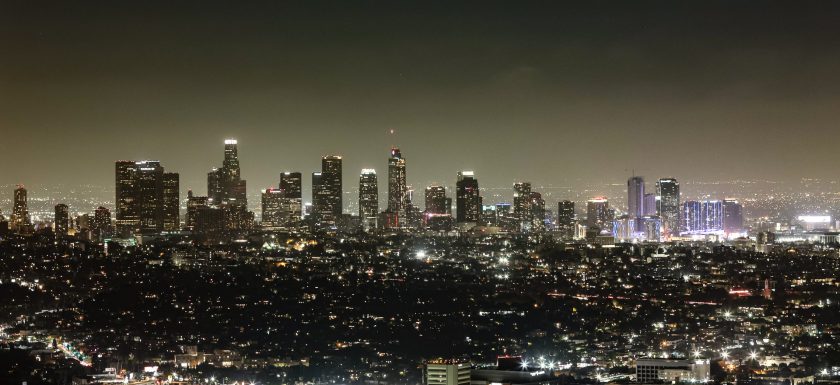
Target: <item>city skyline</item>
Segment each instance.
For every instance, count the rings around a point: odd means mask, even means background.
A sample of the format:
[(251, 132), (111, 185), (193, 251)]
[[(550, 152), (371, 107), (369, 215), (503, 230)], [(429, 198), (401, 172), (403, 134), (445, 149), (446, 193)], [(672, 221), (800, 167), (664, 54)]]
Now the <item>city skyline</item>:
[(617, 385), (840, 385), (840, 174), (835, 170), (840, 94), (840, 2), (700, 1), (401, 1), (283, 0), (124, 1), (0, 0), (0, 385)]

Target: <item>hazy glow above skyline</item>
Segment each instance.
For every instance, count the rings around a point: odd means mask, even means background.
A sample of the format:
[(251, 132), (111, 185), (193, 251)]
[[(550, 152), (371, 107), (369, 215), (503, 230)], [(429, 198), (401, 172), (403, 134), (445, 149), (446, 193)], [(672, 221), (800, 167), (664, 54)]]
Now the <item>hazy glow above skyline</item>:
[(224, 139), (237, 138), (243, 176), (252, 191), (276, 185), (281, 171), (301, 171), (305, 176), (318, 169), (324, 154), (343, 155), (345, 185), (353, 185), (362, 168), (385, 169), (391, 145), (398, 145), (406, 159), (408, 184), (419, 190), (432, 183), (453, 186), (458, 170), (475, 170), (482, 186), (508, 186), (515, 180), (577, 188), (594, 181), (622, 182), (633, 168), (650, 182), (660, 177), (707, 180), (760, 178), (793, 181), (805, 177), (836, 178), (833, 136), (836, 132), (840, 56), (834, 51), (840, 37), (833, 17), (840, 5), (828, 3), (799, 6), (736, 4), (726, 2), (584, 5), (574, 3), (512, 8), (509, 3), (396, 5), (329, 3), (305, 7), (271, 3), (219, 4), (18, 2), (0, 7), (0, 86), (0, 184), (112, 183), (114, 159), (158, 159), (181, 176), (181, 188), (204, 193), (206, 173), (221, 160)]

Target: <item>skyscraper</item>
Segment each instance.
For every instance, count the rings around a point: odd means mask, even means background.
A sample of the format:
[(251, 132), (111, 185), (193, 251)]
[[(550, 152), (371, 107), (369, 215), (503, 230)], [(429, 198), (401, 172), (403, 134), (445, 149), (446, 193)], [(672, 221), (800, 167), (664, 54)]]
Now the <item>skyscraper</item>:
[(116, 195), (115, 202), (116, 228), (118, 233), (122, 236), (126, 236), (135, 231), (139, 226), (139, 207), (136, 200), (137, 198), (136, 180), (137, 176), (137, 166), (135, 161), (116, 161), (116, 183), (115, 187)]
[(32, 226), (28, 212), (27, 191), (24, 186), (19, 184), (14, 191), (13, 208), (11, 219), (12, 228), (19, 232), (26, 232)]
[(678, 235), (680, 228), (680, 187), (678, 181), (673, 178), (662, 178), (657, 181), (657, 215), (661, 217), (662, 233), (668, 236), (674, 235)]
[(683, 220), (682, 232), (688, 234), (719, 234), (723, 232), (723, 205), (721, 201), (717, 200), (708, 200), (706, 201), (688, 201), (682, 204)]
[(163, 202), (163, 231), (176, 231), (180, 230), (180, 201), (179, 178), (179, 173), (163, 173)]
[(376, 227), (377, 218), (379, 214), (379, 203), (377, 175), (374, 169), (362, 169), (359, 181), (359, 217), (364, 229), (368, 230)]
[(222, 168), (213, 168), (208, 174), (208, 198), (209, 204), (223, 209), (225, 226), (230, 230), (237, 231), (249, 228), (253, 220), (253, 214), (248, 211), (247, 206), (246, 181), (241, 178), (240, 164), (238, 158), (238, 141), (234, 139), (225, 139), (224, 156)]
[(143, 233), (153, 233), (161, 231), (163, 227), (163, 178), (164, 170), (158, 161), (144, 161), (137, 164), (136, 182), (137, 194), (136, 202), (139, 204), (139, 230)]
[(449, 211), (446, 206), (448, 201), (444, 187), (439, 185), (431, 185), (426, 188), (424, 196), (425, 208), (425, 212), (429, 214), (447, 214)]
[(186, 228), (192, 231), (195, 229), (196, 222), (196, 218), (198, 211), (200, 207), (209, 207), (209, 198), (206, 196), (194, 196), (192, 190), (189, 190), (188, 193), (186, 218)]
[(92, 231), (93, 240), (100, 242), (105, 238), (111, 234), (111, 212), (107, 208), (100, 206), (94, 212)]
[(482, 199), (480, 195), (478, 182), (473, 171), (460, 171), (457, 176), (456, 189), (456, 221), (459, 223), (479, 223), (482, 207)]
[(406, 161), (402, 156), (399, 148), (393, 147), (390, 152), (390, 156), (388, 160), (388, 211), (402, 215), (408, 198), (407, 194)]
[(531, 184), (527, 182), (516, 182), (513, 187), (514, 191), (513, 206), (514, 213), (519, 223), (519, 231), (525, 232), (530, 231), (532, 225), (533, 219), (531, 204), (532, 199), (531, 194)]
[(590, 229), (596, 227), (601, 230), (608, 230), (610, 227), (610, 220), (611, 222), (609, 203), (607, 199), (602, 197), (594, 198), (587, 201), (587, 225)]
[(729, 198), (723, 200), (723, 213), (724, 217), (723, 222), (723, 229), (726, 234), (735, 234), (743, 232), (743, 220), (742, 207), (738, 200)]
[(574, 202), (567, 200), (563, 200), (558, 203), (558, 209), (557, 224), (559, 228), (564, 229), (571, 229), (574, 227), (575, 217), (575, 206)]
[(328, 199), (329, 192), (326, 187), (323, 180), (323, 173), (319, 171), (311, 173), (312, 197), (312, 216), (316, 222), (320, 222), (331, 216), (331, 210), (329, 210), (329, 197)]
[(285, 222), (285, 218), (283, 218), (283, 192), (279, 189), (266, 189), (261, 191), (261, 211), (262, 215), (261, 222), (261, 227), (268, 229), (274, 229), (282, 226)]
[[(334, 224), (338, 218), (342, 213), (343, 206), (342, 171), (342, 158), (339, 156), (330, 155), (322, 157), (322, 170), (317, 176), (317, 189), (318, 199), (313, 198), (314, 209), (319, 218), (319, 220), (326, 224)], [(316, 176), (313, 172), (313, 194), (315, 194), (316, 187)]]
[(283, 195), (283, 208), (284, 226), (292, 226), (300, 221), (302, 214), (302, 177), (300, 172), (283, 172), (280, 176), (280, 180), (279, 187)]
[(69, 207), (65, 204), (59, 204), (55, 206), (54, 221), (54, 231), (56, 238), (65, 238), (68, 234), (70, 222), (69, 211)]
[(658, 205), (657, 200), (657, 195), (653, 193), (645, 193), (643, 201), (643, 216), (657, 216), (657, 209)]
[(558, 213), (556, 221), (558, 231), (562, 239), (571, 239), (574, 237), (576, 221), (575, 223), (575, 206), (574, 202), (567, 200), (563, 200), (558, 203)]
[(546, 220), (545, 202), (540, 193), (536, 192), (530, 192), (530, 213), (529, 218), (531, 222), (529, 232), (538, 233), (545, 231), (545, 218)]
[(116, 201), (117, 229), (121, 236), (127, 236), (137, 232), (146, 233), (156, 233), (164, 230), (164, 218), (170, 218), (170, 225), (178, 225), (177, 213), (178, 205), (178, 174), (170, 173), (165, 175), (164, 170), (159, 161), (116, 161)]
[(627, 180), (628, 204), (628, 215), (632, 218), (639, 218), (644, 216), (644, 202), (645, 188), (644, 178), (640, 176), (633, 176)]

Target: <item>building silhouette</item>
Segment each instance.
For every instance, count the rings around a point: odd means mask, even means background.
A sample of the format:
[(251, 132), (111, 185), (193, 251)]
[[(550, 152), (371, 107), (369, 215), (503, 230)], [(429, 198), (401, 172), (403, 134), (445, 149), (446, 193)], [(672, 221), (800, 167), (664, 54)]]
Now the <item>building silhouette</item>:
[(375, 169), (362, 169), (359, 179), (359, 216), (363, 229), (368, 230), (373, 229), (377, 227), (377, 220), (379, 213), (379, 201), (377, 175)]
[(479, 185), (473, 171), (461, 171), (457, 173), (456, 192), (456, 223), (479, 223), (482, 209), (482, 200), (479, 189)]

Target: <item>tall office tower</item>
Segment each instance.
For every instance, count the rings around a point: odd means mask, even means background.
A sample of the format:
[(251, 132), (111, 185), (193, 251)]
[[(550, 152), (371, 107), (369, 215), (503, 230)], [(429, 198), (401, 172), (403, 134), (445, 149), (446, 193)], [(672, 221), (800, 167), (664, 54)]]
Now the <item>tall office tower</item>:
[(657, 195), (653, 193), (645, 193), (643, 201), (643, 216), (657, 216), (657, 209), (658, 205), (657, 200)]
[(540, 193), (536, 192), (530, 192), (530, 216), (531, 223), (530, 226), (530, 231), (536, 233), (545, 231), (545, 218), (546, 220), (545, 202)]
[(163, 227), (163, 180), (164, 170), (158, 161), (142, 161), (137, 163), (136, 182), (135, 186), (137, 190), (136, 201), (138, 204), (139, 230), (143, 233), (153, 233), (161, 231)]
[(471, 378), (471, 367), (469, 363), (450, 360), (436, 360), (426, 363), (425, 372), (425, 385), (469, 385)]
[(179, 173), (163, 173), (163, 180), (163, 231), (176, 231), (180, 230), (180, 201), (179, 178)]
[(209, 198), (206, 196), (194, 196), (192, 190), (189, 190), (188, 193), (187, 203), (186, 222), (186, 227), (191, 231), (195, 229), (196, 223), (196, 216), (199, 208), (209, 206)]
[(116, 186), (115, 184), (116, 195), (115, 201), (116, 229), (120, 236), (127, 236), (134, 232), (139, 226), (139, 208), (137, 200), (137, 191), (136, 187), (137, 181), (137, 164), (133, 161), (116, 161)]
[(393, 147), (390, 152), (390, 156), (388, 159), (388, 211), (402, 215), (408, 199), (407, 193), (406, 162), (402, 156), (399, 148)]
[(111, 230), (111, 214), (110, 210), (101, 206), (94, 210), (94, 216), (92, 230), (93, 239), (100, 242), (107, 237), (110, 236)]
[(519, 222), (519, 230), (525, 232), (530, 231), (533, 221), (533, 217), (531, 207), (531, 184), (527, 182), (518, 182), (513, 185), (514, 193), (513, 208), (514, 214)]
[(224, 142), (224, 156), (222, 168), (213, 168), (208, 174), (208, 200), (210, 204), (223, 209), (225, 226), (230, 230), (242, 230), (251, 227), (253, 215), (247, 209), (246, 181), (241, 179), (241, 172), (238, 157), (237, 140), (227, 138)]
[(662, 233), (670, 236), (679, 234), (681, 226), (680, 215), (680, 189), (679, 182), (673, 178), (662, 178), (657, 181), (657, 215), (661, 217)]
[(639, 176), (633, 176), (627, 180), (628, 202), (628, 215), (632, 218), (638, 218), (644, 216), (644, 196), (645, 194), (644, 189), (645, 185), (643, 177)]
[(363, 169), (360, 175), (359, 184), (359, 215), (362, 225), (365, 230), (376, 228), (377, 222), (377, 218), (379, 214), (379, 201), (377, 175), (375, 169)]
[(32, 226), (28, 212), (27, 191), (24, 186), (19, 184), (14, 191), (13, 202), (13, 209), (11, 219), (12, 226), (16, 231), (21, 232), (25, 231)]
[(261, 191), (261, 210), (262, 216), (261, 227), (268, 229), (274, 229), (282, 226), (285, 222), (285, 218), (283, 218), (283, 192), (279, 189), (266, 189)]
[(312, 191), (311, 189), (312, 199), (311, 216), (318, 222), (322, 221), (324, 216), (328, 216), (331, 212), (328, 208), (329, 205), (328, 192), (324, 184), (322, 172), (313, 172), (311, 175), (311, 181)]
[(587, 225), (590, 229), (595, 227), (605, 231), (610, 229), (611, 213), (608, 200), (602, 196), (597, 198), (594, 198), (587, 201)]
[(742, 207), (738, 200), (729, 198), (723, 200), (723, 213), (724, 217), (723, 222), (723, 228), (726, 235), (740, 233), (743, 231), (743, 222)]
[(300, 172), (283, 172), (280, 176), (279, 188), (283, 192), (284, 200), (284, 214), (286, 222), (285, 225), (288, 226), (299, 222), (302, 216), (302, 177)]
[(64, 204), (59, 204), (55, 206), (54, 225), (54, 233), (57, 238), (65, 238), (68, 234), (70, 222), (69, 211), (68, 205)]
[(446, 196), (446, 192), (444, 186), (435, 185), (426, 187), (425, 192), (425, 212), (429, 214), (446, 214), (451, 212), (451, 208), (447, 208), (448, 202), (452, 202)]
[(575, 222), (575, 206), (574, 202), (567, 200), (563, 200), (558, 203), (558, 208), (557, 225), (560, 229), (564, 231), (569, 230), (573, 230)]
[[(117, 161), (115, 169), (116, 173), (116, 203), (117, 229), (121, 236), (128, 236), (136, 232), (147, 233), (156, 233), (164, 230), (164, 220), (167, 216), (178, 215), (174, 210), (178, 208), (177, 173), (166, 174), (159, 161)], [(170, 202), (168, 214), (165, 207), (166, 202)], [(170, 220), (177, 226), (178, 218)], [(166, 192), (165, 185), (170, 186)]]
[(322, 197), (319, 208), (316, 203), (315, 210), (320, 212), (321, 217), (331, 223), (334, 223), (341, 216), (343, 208), (342, 169), (342, 157), (330, 155), (322, 157), (322, 167), (320, 179), (320, 183), (322, 190)]
[(480, 195), (478, 182), (473, 171), (461, 171), (457, 173), (456, 192), (456, 223), (474, 223), (479, 224), (482, 206), (482, 199)]
[(687, 201), (682, 205), (683, 233), (696, 235), (709, 234), (719, 234), (723, 232), (723, 205), (721, 201), (717, 200), (709, 200), (705, 201)]

